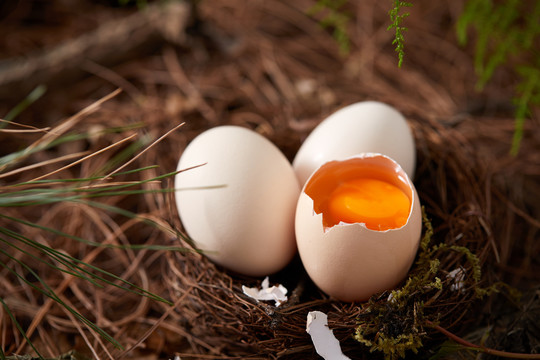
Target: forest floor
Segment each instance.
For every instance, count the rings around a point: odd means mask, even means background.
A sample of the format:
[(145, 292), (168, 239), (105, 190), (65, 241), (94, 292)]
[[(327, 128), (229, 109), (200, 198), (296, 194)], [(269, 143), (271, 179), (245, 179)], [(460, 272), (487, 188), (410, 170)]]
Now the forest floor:
[[(474, 68), (474, 41), (459, 46), (455, 28), (465, 1), (420, 1), (407, 9), (404, 63), (399, 68), (388, 12), (392, 3), (374, 0), (350, 1), (341, 9), (348, 50), (334, 38), (332, 28), (323, 28), (320, 22), (327, 13), (307, 14), (316, 1), (254, 1), (232, 0), (193, 1), (193, 5), (175, 1), (168, 2), (148, 1), (143, 8), (113, 0), (31, 1), (0, 2), (0, 116), (24, 126), (8, 125), (0, 134), (0, 157), (28, 147), (54, 128), (60, 134), (83, 134), (77, 140), (62, 142), (25, 157), (16, 167), (43, 164), (36, 168), (6, 176), (13, 168), (0, 168), (0, 193), (9, 185), (34, 179), (90, 154), (94, 155), (47, 178), (61, 179), (88, 178), (111, 171), (164, 134), (168, 134), (123, 170), (157, 166), (128, 176), (130, 181), (148, 180), (175, 171), (180, 154), (190, 140), (208, 128), (229, 123), (251, 128), (274, 142), (291, 161), (303, 140), (322, 119), (345, 105), (364, 100), (376, 100), (390, 104), (403, 113), (411, 125), (421, 154), (419, 166), (428, 162), (433, 143), (450, 158), (454, 156), (482, 180), (485, 207), (492, 216), (486, 217), (494, 244), (489, 263), (496, 277), (525, 292), (540, 286), (540, 186), (540, 110), (534, 109), (526, 122), (519, 155), (509, 155), (515, 126), (513, 100), (518, 81), (510, 65), (499, 68), (482, 91), (476, 90), (477, 78)], [(97, 358), (172, 358), (175, 354), (204, 353), (199, 358), (225, 358), (236, 353), (186, 333), (181, 315), (170, 313), (168, 305), (130, 293), (100, 289), (37, 264), (34, 269), (63, 300), (79, 310), (121, 342), (125, 350), (114, 348), (69, 313), (51, 303), (43, 293), (28, 287), (37, 280), (20, 264), (0, 255), (3, 264), (11, 264), (0, 269), (0, 296), (43, 356), (55, 358), (72, 350)], [(111, 215), (65, 201), (50, 204), (5, 209), (5, 214), (96, 242), (177, 246), (171, 233)], [(171, 284), (174, 258), (164, 250), (105, 249), (82, 243), (72, 244), (65, 237), (18, 225), (12, 229), (124, 277), (174, 302), (180, 291)], [(131, 211), (167, 229), (182, 229), (169, 193), (147, 193), (104, 198), (104, 203)], [(6, 355), (33, 353), (6, 311), (0, 311), (0, 347)], [(170, 177), (145, 183), (144, 189), (154, 191), (171, 186)], [(516, 351), (539, 351), (539, 339), (529, 341)], [(491, 209), (492, 189), (498, 198), (505, 209)], [(28, 282), (9, 273), (8, 267), (21, 271)], [(538, 315), (539, 294), (530, 302)], [(126, 141), (98, 155), (99, 150), (120, 141)], [(419, 194), (427, 198), (431, 191), (419, 185)], [(72, 119), (65, 130), (57, 126), (65, 119)], [(25, 254), (14, 258), (33, 262)], [(98, 100), (114, 94), (93, 108)]]

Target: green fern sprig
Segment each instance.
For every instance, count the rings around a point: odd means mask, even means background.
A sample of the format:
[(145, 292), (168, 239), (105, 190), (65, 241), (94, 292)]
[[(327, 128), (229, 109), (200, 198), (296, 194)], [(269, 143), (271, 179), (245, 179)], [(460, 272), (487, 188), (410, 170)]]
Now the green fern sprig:
[(490, 0), (468, 0), (467, 4), (456, 25), (457, 37), (461, 45), (465, 45), (468, 40), (468, 29), (473, 28), (476, 34), (474, 65), (478, 78), (476, 86), (480, 92), (493, 76), (496, 69), (512, 60), (513, 71), (521, 77), (521, 82), (517, 85), (514, 100), (516, 105), (515, 114), (515, 127), (510, 152), (514, 157), (518, 153), (523, 135), (525, 118), (530, 115), (530, 108), (535, 105), (540, 105), (540, 79), (538, 74), (540, 70), (538, 49), (534, 48), (540, 38), (540, 1), (531, 1), (509, 0), (498, 2)]
[(411, 7), (413, 4), (405, 1), (397, 0), (393, 0), (393, 6), (389, 12), (390, 19), (391, 23), (387, 28), (388, 31), (394, 29), (395, 33), (394, 39), (392, 42), (398, 55), (398, 67), (401, 67), (404, 59), (404, 34), (407, 29), (406, 27), (402, 26), (403, 21), (410, 13), (402, 13), (402, 9), (405, 7)]
[(307, 12), (310, 16), (322, 15), (322, 19), (318, 22), (324, 28), (328, 28), (333, 29), (332, 34), (338, 45), (342, 54), (345, 55), (349, 53), (350, 49), (350, 39), (347, 33), (347, 26), (351, 16), (343, 10), (343, 7), (349, 0), (318, 0), (316, 4), (310, 8)]
[(521, 76), (523, 80), (518, 86), (519, 96), (515, 98), (516, 109), (515, 114), (515, 126), (510, 153), (514, 156), (518, 154), (524, 131), (524, 126), (525, 120), (530, 114), (530, 108), (533, 104), (540, 105), (540, 68), (538, 67), (523, 66), (518, 68), (517, 71)]

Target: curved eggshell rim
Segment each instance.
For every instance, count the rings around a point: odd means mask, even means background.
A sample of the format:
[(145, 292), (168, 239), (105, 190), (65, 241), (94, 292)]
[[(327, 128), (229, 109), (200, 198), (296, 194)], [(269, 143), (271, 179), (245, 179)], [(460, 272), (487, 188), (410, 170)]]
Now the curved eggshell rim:
[[(414, 185), (407, 174), (399, 164), (389, 156), (378, 153), (362, 153), (342, 159), (329, 161), (319, 166), (310, 176), (302, 188), (301, 194), (306, 194), (313, 202), (313, 209), (314, 215), (321, 215), (321, 219), (325, 233), (332, 230), (334, 227), (345, 226), (360, 226), (372, 232), (380, 233), (396, 231), (408, 225), (411, 218), (416, 199)], [(411, 202), (408, 215), (405, 224), (400, 227), (384, 230), (379, 230), (369, 229), (366, 224), (361, 222), (351, 223), (341, 222), (331, 226), (324, 225), (324, 214), (322, 209), (319, 209), (319, 201), (314, 194), (309, 194), (311, 188), (317, 185), (312, 182), (319, 183), (328, 177), (333, 178), (327, 188), (323, 186), (327, 190), (335, 188), (335, 183), (344, 178), (351, 177), (359, 171), (356, 169), (348, 169), (352, 166), (346, 163), (353, 163), (357, 160), (362, 160), (366, 159), (372, 159), (376, 161), (367, 163), (374, 167), (378, 167), (378, 174), (386, 180), (389, 180), (393, 185), (397, 185), (400, 189), (406, 193)], [(336, 169), (345, 163), (348, 168)], [(327, 173), (337, 169), (337, 173)], [(331, 191), (323, 191), (327, 196)], [(384, 160), (375, 160), (380, 157)]]

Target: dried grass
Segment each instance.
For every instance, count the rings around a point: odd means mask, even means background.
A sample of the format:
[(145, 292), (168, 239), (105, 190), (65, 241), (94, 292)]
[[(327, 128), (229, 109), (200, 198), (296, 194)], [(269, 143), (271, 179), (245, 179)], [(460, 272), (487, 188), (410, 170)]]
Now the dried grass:
[[(347, 8), (355, 17), (349, 25), (353, 51), (342, 58), (330, 34), (304, 14), (313, 1), (281, 2), (247, 2), (239, 0), (221, 0), (200, 3), (200, 20), (187, 48), (163, 47), (160, 52), (105, 69), (94, 67), (96, 76), (86, 78), (69, 88), (55, 89), (16, 119), (34, 131), (55, 129), (50, 114), (72, 113), (121, 85), (126, 92), (101, 105), (93, 114), (78, 115), (66, 130), (93, 133), (91, 137), (31, 155), (23, 164), (27, 171), (11, 173), (0, 179), (1, 187), (50, 174), (63, 179), (93, 176), (126, 147), (96, 154), (101, 149), (124, 140), (133, 145), (137, 139), (147, 144), (184, 121), (185, 125), (136, 158), (126, 169), (160, 165), (117, 181), (148, 180), (174, 170), (183, 147), (199, 133), (215, 125), (234, 124), (249, 127), (271, 139), (291, 160), (303, 139), (326, 116), (346, 104), (367, 99), (385, 101), (405, 113), (417, 140), (418, 164), (414, 182), (434, 228), (433, 242), (467, 247), (478, 256), (483, 268), (482, 287), (500, 279), (525, 290), (539, 283), (539, 194), (537, 184), (540, 176), (538, 110), (527, 124), (526, 135), (518, 158), (508, 156), (513, 120), (507, 104), (512, 84), (503, 70), (483, 94), (475, 93), (470, 51), (456, 46), (452, 28), (463, 2), (448, 1), (416, 4), (407, 25), (405, 64), (398, 70), (387, 26), (387, 5), (376, 1), (351, 1)], [(292, 292), (289, 302), (280, 308), (251, 301), (242, 294), (241, 285), (257, 285), (260, 279), (243, 278), (221, 269), (196, 252), (173, 252), (161, 250), (97, 247), (9, 223), (15, 231), (123, 277), (174, 302), (173, 307), (108, 286), (101, 288), (34, 263), (33, 267), (63, 299), (116, 338), (126, 348), (119, 351), (60, 307), (1, 270), (0, 296), (6, 301), (44, 356), (54, 357), (73, 349), (99, 359), (138, 357), (161, 358), (179, 354), (183, 359), (272, 358), (317, 358), (305, 329), (307, 311), (324, 310), (346, 353), (355, 358), (373, 357), (352, 338), (360, 316), (369, 316), (365, 305), (336, 302), (318, 291), (307, 277), (298, 259), (271, 280), (283, 283)], [(171, 194), (149, 192), (138, 196), (115, 196), (101, 201), (138, 213), (139, 219), (128, 219), (80, 204), (61, 203), (29, 209), (5, 208), (5, 215), (22, 218), (103, 244), (127, 245), (132, 244), (192, 246), (162, 229), (182, 229)], [(439, 321), (441, 326), (459, 332), (476, 325), (483, 318), (479, 308), (489, 303), (475, 301), (472, 290), (459, 295), (446, 290), (423, 294), (426, 319)], [(0, 311), (0, 346), (6, 354), (32, 351), (4, 312)], [(439, 277), (461, 265), (471, 269), (463, 255), (449, 252), (442, 255)], [(20, 132), (6, 140), (3, 151), (34, 143), (40, 134)], [(423, 328), (426, 348), (442, 340), (434, 328)], [(143, 184), (143, 190), (153, 191), (173, 186), (170, 179)], [(71, 154), (95, 154), (70, 167)], [(147, 226), (141, 219), (150, 219), (162, 227)], [(124, 131), (106, 133), (105, 129), (127, 127)], [(386, 302), (387, 293), (374, 301)]]

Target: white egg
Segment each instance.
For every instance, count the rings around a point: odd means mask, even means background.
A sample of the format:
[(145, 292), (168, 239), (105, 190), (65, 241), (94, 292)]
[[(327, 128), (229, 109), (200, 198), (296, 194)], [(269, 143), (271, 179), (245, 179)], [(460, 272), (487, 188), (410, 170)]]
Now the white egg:
[(197, 137), (185, 148), (178, 165), (178, 171), (203, 164), (199, 167), (176, 174), (175, 182), (177, 207), (181, 220), (186, 231), (200, 249), (213, 261), (233, 271), (247, 275), (256, 276), (267, 275), (278, 271), (290, 262), (296, 251), (294, 232), (294, 214), (300, 188), (291, 164), (275, 145), (262, 136), (248, 129), (235, 126), (222, 126), (208, 130)]
[[(297, 205), (295, 225), (298, 250), (303, 264), (309, 276), (318, 287), (329, 295), (343, 301), (365, 301), (373, 294), (394, 288), (405, 278), (414, 260), (420, 242), (422, 219), (420, 202), (414, 186), (402, 168), (392, 158), (379, 154), (364, 154), (346, 159), (325, 163), (309, 178), (302, 191)], [(362, 185), (356, 188), (349, 186), (356, 184), (360, 179), (373, 179), (372, 185)], [(355, 221), (339, 217), (351, 214), (361, 218)], [(343, 194), (357, 197), (344, 198)]]
[(411, 130), (402, 114), (392, 107), (383, 103), (372, 101), (366, 101), (353, 104), (343, 108), (334, 113), (320, 123), (304, 141), (293, 161), (293, 167), (302, 186), (313, 171), (323, 164), (329, 161), (343, 159), (358, 154), (367, 152), (380, 153), (391, 157), (401, 165), (410, 178), (413, 178), (416, 162), (416, 155), (414, 138)]

